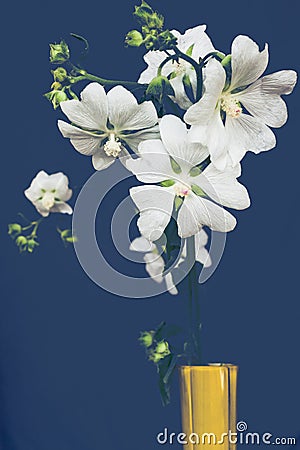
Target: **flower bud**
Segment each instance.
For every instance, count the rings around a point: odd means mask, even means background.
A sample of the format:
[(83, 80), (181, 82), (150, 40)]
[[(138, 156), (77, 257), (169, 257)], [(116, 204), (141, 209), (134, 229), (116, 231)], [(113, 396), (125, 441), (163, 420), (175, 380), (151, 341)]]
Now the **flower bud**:
[(14, 224), (9, 224), (8, 227), (8, 234), (10, 235), (14, 235), (12, 234), (16, 235), (21, 233), (22, 229), (21, 225), (20, 225), (17, 223), (12, 223)]
[(39, 245), (40, 244), (33, 239), (29, 239), (27, 242), (27, 251), (30, 253), (32, 253), (35, 247)]
[(139, 31), (135, 30), (131, 30), (133, 31), (128, 32), (125, 38), (125, 44), (128, 46), (135, 47), (139, 47), (143, 44), (144, 40), (142, 35)]
[(145, 332), (141, 333), (141, 335), (139, 339), (142, 344), (143, 345), (147, 348), (151, 347), (151, 346), (153, 343), (153, 332), (149, 331), (151, 332)]
[(174, 90), (169, 81), (167, 77), (160, 75), (159, 75), (152, 80), (148, 86), (146, 92), (146, 98), (149, 99), (155, 99), (159, 101), (160, 102), (162, 102), (163, 96), (168, 95), (175, 95)]
[(62, 40), (59, 44), (50, 44), (50, 62), (56, 64), (63, 63), (69, 60), (70, 54), (70, 52), (68, 46), (65, 41)]
[(162, 341), (158, 343), (155, 351), (160, 354), (164, 354), (165, 356), (169, 354), (170, 354), (169, 346), (167, 341)]
[(68, 75), (67, 76), (67, 72), (63, 67), (59, 67), (56, 69), (51, 71), (53, 75), (55, 81), (62, 82), (66, 79)]
[(163, 16), (153, 10), (150, 5), (149, 5), (143, 0), (140, 6), (136, 6), (135, 9), (134, 15), (137, 19), (142, 25), (146, 25), (150, 28), (162, 29), (164, 23), (164, 19)]
[(52, 103), (54, 109), (57, 109), (59, 105), (62, 101), (64, 101), (68, 100), (68, 98), (66, 94), (63, 90), (53, 90), (43, 95)]

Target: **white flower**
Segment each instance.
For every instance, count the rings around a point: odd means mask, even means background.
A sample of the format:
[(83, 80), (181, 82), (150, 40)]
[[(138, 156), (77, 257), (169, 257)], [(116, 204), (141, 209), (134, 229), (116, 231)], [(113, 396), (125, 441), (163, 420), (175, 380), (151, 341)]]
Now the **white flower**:
[(68, 177), (61, 172), (49, 175), (44, 171), (40, 171), (32, 181), (30, 187), (24, 191), (25, 196), (31, 201), (38, 211), (43, 217), (47, 217), (50, 212), (54, 212), (72, 214), (72, 208), (66, 202), (72, 197), (72, 191), (68, 186)]
[[(186, 61), (180, 58), (178, 62), (172, 61), (165, 64), (162, 71), (162, 75), (167, 76), (171, 75), (170, 82), (175, 92), (175, 96), (174, 101), (183, 109), (187, 109), (192, 104), (185, 92), (183, 81), (184, 77), (189, 79), (195, 96), (197, 84), (195, 72), (194, 68)], [(182, 53), (187, 53), (198, 63), (200, 58), (215, 50), (208, 35), (205, 33), (206, 25), (201, 25), (190, 29), (189, 29), (182, 35), (176, 30), (171, 31), (178, 40), (178, 48)], [(141, 83), (149, 83), (157, 74), (157, 70), (160, 64), (165, 60), (167, 56), (164, 52), (158, 51), (149, 51), (144, 57), (145, 62), (148, 64), (148, 68), (142, 72), (138, 81)], [(174, 51), (170, 51), (170, 54), (174, 54)]]
[(213, 230), (225, 232), (232, 230), (236, 224), (236, 219), (215, 202), (231, 208), (240, 209), (248, 208), (250, 201), (246, 189), (236, 179), (240, 174), (240, 167), (230, 168), (224, 172), (218, 171), (211, 163), (195, 176), (195, 169), (191, 172), (192, 168), (202, 163), (207, 157), (207, 150), (199, 144), (189, 143), (188, 134), (185, 124), (176, 116), (166, 115), (160, 121), (161, 140), (151, 140), (142, 142), (139, 147), (140, 158), (128, 160), (126, 165), (136, 176), (139, 180), (145, 183), (164, 183), (164, 187), (152, 184), (131, 188), (130, 194), (140, 213), (138, 225), (141, 234), (150, 241), (154, 241), (160, 238), (171, 217), (175, 199), (178, 206), (178, 200), (182, 202), (177, 217), (179, 237), (187, 237), (197, 234), (205, 224)]
[(227, 86), (225, 71), (220, 63), (214, 60), (207, 64), (204, 96), (201, 100), (189, 108), (184, 117), (185, 121), (192, 126), (190, 134), (192, 142), (200, 142), (208, 146), (212, 162), (221, 170), (228, 164), (235, 165), (241, 161), (247, 150), (257, 153), (271, 149), (276, 145), (276, 139), (269, 127), (280, 127), (287, 121), (287, 108), (280, 95), (290, 94), (295, 86), (297, 75), (295, 71), (289, 70), (280, 71), (260, 78), (268, 65), (268, 46), (260, 53), (257, 44), (248, 37), (240, 35), (235, 38), (232, 44), (231, 59), (232, 76), (229, 86)]
[[(142, 236), (141, 237), (134, 239), (130, 246), (130, 250), (145, 253), (143, 258), (146, 264), (146, 270), (153, 280), (158, 283), (165, 281), (166, 287), (170, 294), (175, 295), (179, 293), (174, 283), (172, 271), (181, 267), (179, 266), (187, 259), (187, 242), (184, 243), (181, 254), (176, 264), (173, 269), (164, 275), (165, 265), (164, 260), (159, 253), (156, 245)], [(195, 236), (195, 259), (205, 267), (209, 267), (211, 264), (211, 260), (208, 252), (205, 247), (208, 241), (207, 233), (202, 228)]]
[(81, 93), (81, 101), (73, 99), (60, 103), (61, 108), (72, 124), (59, 120), (57, 125), (64, 137), (69, 138), (77, 151), (82, 154), (92, 156), (93, 167), (98, 171), (108, 167), (114, 162), (116, 157), (129, 155), (124, 142), (135, 152), (139, 143), (145, 139), (155, 139), (158, 135), (156, 125), (158, 121), (156, 110), (152, 102), (145, 102), (139, 105), (134, 95), (122, 86), (117, 86), (111, 89), (107, 94), (102, 86), (97, 83), (90, 83)]

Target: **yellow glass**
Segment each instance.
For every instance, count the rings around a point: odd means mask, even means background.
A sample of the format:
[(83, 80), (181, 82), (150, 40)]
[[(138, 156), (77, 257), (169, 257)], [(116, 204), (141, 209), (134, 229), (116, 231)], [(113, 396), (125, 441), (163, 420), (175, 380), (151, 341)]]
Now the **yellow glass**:
[(181, 399), (182, 423), (183, 431), (186, 436), (186, 444), (182, 446), (186, 450), (210, 450), (214, 447), (220, 450), (234, 450), (236, 447), (235, 441), (236, 423), (236, 398), (237, 376), (238, 367), (230, 364), (212, 364), (207, 366), (179, 366), (179, 372)]

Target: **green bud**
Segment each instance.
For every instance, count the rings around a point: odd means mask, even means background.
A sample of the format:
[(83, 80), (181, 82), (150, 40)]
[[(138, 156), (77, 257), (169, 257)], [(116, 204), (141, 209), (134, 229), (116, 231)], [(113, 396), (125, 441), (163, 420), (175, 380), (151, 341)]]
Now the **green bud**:
[(53, 90), (43, 95), (52, 103), (54, 109), (57, 109), (59, 105), (62, 101), (64, 101), (68, 100), (68, 98), (66, 94), (63, 90)]
[(68, 46), (65, 41), (62, 40), (59, 44), (50, 44), (50, 61), (51, 63), (58, 64), (66, 62), (70, 57), (70, 52)]
[(26, 245), (27, 244), (27, 240), (25, 236), (18, 236), (16, 240), (16, 243), (18, 247), (22, 247)]
[(135, 47), (139, 47), (143, 44), (144, 40), (142, 35), (139, 31), (135, 30), (131, 30), (133, 31), (128, 32), (125, 38), (125, 44), (128, 46)]
[(17, 223), (12, 223), (14, 224), (9, 224), (8, 227), (8, 234), (10, 235), (14, 235), (12, 234), (16, 235), (21, 233), (22, 229), (21, 225), (20, 225)]
[(140, 337), (139, 340), (142, 344), (143, 345), (147, 348), (151, 347), (151, 346), (153, 343), (153, 334), (155, 334), (151, 331), (149, 332), (142, 332)]
[(66, 70), (62, 67), (58, 67), (57, 69), (51, 71), (53, 75), (55, 81), (62, 82), (66, 79), (68, 75)]
[(169, 30), (165, 30), (158, 35), (157, 41), (154, 46), (153, 50), (161, 50), (159, 51), (169, 50), (173, 49), (177, 44), (177, 39)]
[(34, 251), (35, 247), (39, 245), (39, 243), (37, 242), (32, 238), (27, 241), (27, 250), (30, 254), (31, 253)]
[(170, 83), (170, 82), (167, 77), (160, 75), (159, 75), (152, 80), (148, 86), (146, 92), (146, 98), (151, 99), (156, 99), (160, 102), (162, 102), (163, 97), (167, 95), (175, 95), (173, 88)]
[(150, 28), (162, 29), (164, 23), (164, 19), (162, 15), (152, 9), (153, 8), (149, 5), (143, 0), (140, 6), (136, 6), (135, 8), (134, 15), (137, 19), (142, 25), (146, 25)]
[(156, 352), (162, 354), (170, 354), (169, 346), (167, 341), (162, 341), (158, 343), (156, 348)]
[(227, 67), (227, 66), (231, 65), (231, 54), (230, 54), (226, 56), (222, 59), (221, 63), (223, 67)]

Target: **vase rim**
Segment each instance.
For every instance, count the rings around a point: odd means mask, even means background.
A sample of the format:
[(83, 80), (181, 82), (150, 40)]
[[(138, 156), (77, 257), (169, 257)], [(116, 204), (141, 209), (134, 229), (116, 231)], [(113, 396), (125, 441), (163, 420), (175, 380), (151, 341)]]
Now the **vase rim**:
[(180, 368), (186, 369), (190, 368), (209, 369), (218, 369), (222, 367), (229, 368), (237, 368), (239, 367), (235, 364), (229, 363), (207, 363), (209, 364), (197, 365), (186, 365), (186, 364), (177, 366)]

